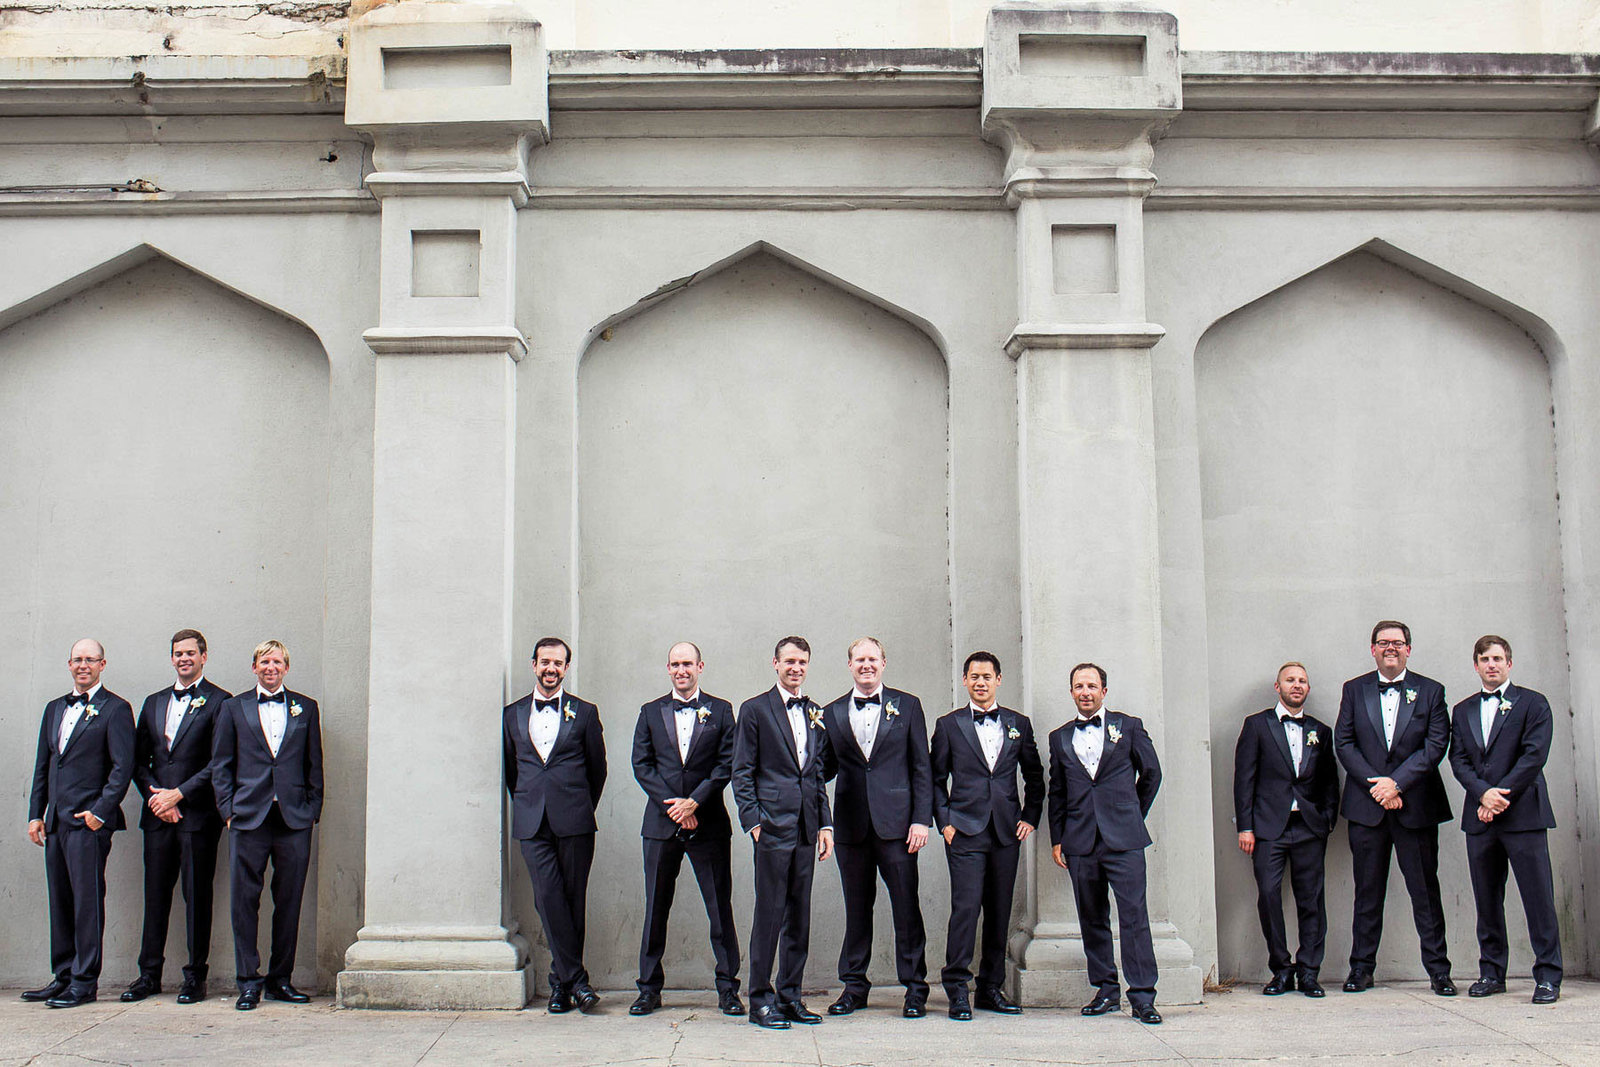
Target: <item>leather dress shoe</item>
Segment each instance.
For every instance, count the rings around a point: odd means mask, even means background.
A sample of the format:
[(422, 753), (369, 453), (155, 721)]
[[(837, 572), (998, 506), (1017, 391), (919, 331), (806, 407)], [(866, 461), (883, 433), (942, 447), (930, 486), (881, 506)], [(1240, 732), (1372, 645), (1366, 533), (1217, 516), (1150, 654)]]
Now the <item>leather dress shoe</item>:
[(820, 1024), (822, 1020), (821, 1016), (807, 1008), (802, 1000), (777, 1002), (776, 1008), (782, 1016), (792, 1022), (808, 1025)]
[(977, 1009), (1008, 1015), (1018, 1015), (1022, 1013), (1022, 1008), (1009, 1000), (1001, 989), (997, 988), (979, 989), (974, 1003)]
[(973, 1017), (972, 1011), (968, 997), (963, 994), (951, 998), (949, 1002), (948, 1014), (951, 1019), (961, 1021), (970, 1021)]
[(1285, 972), (1274, 975), (1263, 987), (1261, 991), (1263, 995), (1272, 996), (1281, 996), (1296, 989), (1295, 975), (1291, 972)]
[(1469, 988), (1468, 997), (1479, 998), (1505, 993), (1506, 989), (1504, 982), (1493, 978), (1483, 977), (1474, 982)]
[(262, 994), (259, 988), (252, 987), (241, 991), (236, 1002), (236, 1010), (243, 1011), (253, 1010), (259, 1005)]
[(628, 1014), (632, 1016), (647, 1016), (661, 1007), (661, 997), (655, 993), (640, 993), (636, 999), (629, 1007)]
[(736, 1017), (746, 1015), (745, 1006), (735, 991), (725, 990), (719, 993), (718, 1000), (719, 1011), (725, 1016)]
[(1352, 970), (1343, 984), (1343, 991), (1347, 993), (1356, 993), (1373, 988), (1373, 976), (1371, 972), (1359, 970)]
[(60, 996), (68, 990), (70, 982), (63, 980), (56, 980), (43, 987), (22, 992), (20, 996), (21, 1000), (27, 1002), (45, 1002)]
[(159, 982), (148, 975), (141, 975), (120, 996), (120, 1000), (124, 1002), (138, 1002), (161, 991)]
[(176, 999), (177, 1004), (192, 1004), (204, 1001), (208, 995), (205, 981), (195, 981), (186, 979), (181, 986)]
[(1141, 1023), (1148, 1025), (1158, 1025), (1162, 1023), (1162, 1017), (1152, 1003), (1149, 1005), (1134, 1005), (1131, 1010), (1134, 1018)]
[(70, 1008), (92, 1003), (98, 999), (95, 992), (73, 992), (70, 988), (58, 996), (49, 999), (44, 1003), (51, 1008)]
[(867, 999), (865, 995), (846, 990), (827, 1009), (828, 1014), (834, 1016), (844, 1016), (849, 1015), (858, 1010), (864, 1009), (867, 1005)]
[(577, 1009), (584, 1014), (588, 1014), (595, 1010), (599, 1004), (600, 998), (598, 994), (587, 981), (575, 985), (572, 992), (572, 1000)]
[(1323, 998), (1326, 994), (1317, 977), (1306, 973), (1301, 973), (1296, 979), (1299, 990), (1307, 997), (1316, 998)]
[(1120, 997), (1098, 992), (1091, 1002), (1082, 1006), (1080, 1014), (1086, 1016), (1097, 1016), (1120, 1011)]
[(753, 1008), (748, 1016), (751, 1024), (771, 1029), (787, 1029), (791, 1027), (790, 1021), (782, 1015), (775, 1005), (760, 1005)]
[(1539, 983), (1536, 987), (1531, 999), (1533, 1004), (1552, 1004), (1558, 1002), (1560, 995), (1559, 986), (1549, 983)]
[(273, 982), (267, 982), (264, 991), (266, 998), (277, 1001), (298, 1004), (305, 1004), (310, 1002), (310, 996), (299, 991), (287, 980)]
[(1452, 997), (1457, 995), (1457, 988), (1448, 974), (1430, 976), (1430, 988), (1435, 995), (1443, 997)]
[(547, 1005), (547, 1012), (553, 1014), (560, 1014), (572, 1011), (575, 1006), (571, 995), (565, 987), (556, 986), (551, 989)]
[(926, 1014), (925, 999), (907, 997), (903, 1005), (902, 1016), (910, 1019), (923, 1018)]

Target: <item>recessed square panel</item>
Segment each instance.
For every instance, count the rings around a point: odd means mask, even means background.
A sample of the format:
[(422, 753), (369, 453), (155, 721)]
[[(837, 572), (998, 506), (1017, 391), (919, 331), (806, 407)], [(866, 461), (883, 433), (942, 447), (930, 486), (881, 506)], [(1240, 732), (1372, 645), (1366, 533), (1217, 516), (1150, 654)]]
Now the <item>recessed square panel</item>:
[(1146, 69), (1146, 37), (1100, 34), (1022, 34), (1019, 39), (1019, 69), (1024, 76), (1071, 77), (1143, 77)]
[(413, 230), (412, 235), (412, 277), (411, 296), (416, 297), (478, 297), (480, 290), (480, 262), (481, 236), (478, 230)]
[(384, 88), (390, 90), (445, 89), (511, 85), (512, 58), (510, 45), (487, 45), (480, 47), (386, 48), (381, 49)]
[(1089, 295), (1112, 294), (1118, 292), (1116, 237), (1116, 227), (1108, 225), (1058, 225), (1051, 228), (1054, 293), (1061, 295)]

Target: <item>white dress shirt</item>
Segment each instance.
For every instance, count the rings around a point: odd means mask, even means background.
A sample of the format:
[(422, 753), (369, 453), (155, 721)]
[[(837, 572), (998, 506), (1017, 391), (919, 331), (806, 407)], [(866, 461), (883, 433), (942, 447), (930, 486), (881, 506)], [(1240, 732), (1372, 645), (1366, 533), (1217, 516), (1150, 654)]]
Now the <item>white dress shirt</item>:
[(1072, 747), (1080, 762), (1091, 778), (1096, 775), (1102, 756), (1104, 744), (1104, 710), (1095, 713), (1094, 725), (1084, 728), (1072, 727)]
[[(795, 746), (798, 764), (803, 768), (807, 761), (807, 742), (810, 730), (809, 717), (806, 704), (785, 708)], [(786, 702), (791, 699), (798, 697), (803, 699), (803, 693), (789, 693), (780, 684), (779, 689), (780, 699)]]
[[(552, 698), (545, 698), (536, 690), (533, 696), (534, 700), (531, 706), (529, 727), (530, 739), (541, 760), (548, 761), (560, 727), (562, 708), (565, 701), (564, 689), (559, 689)], [(554, 706), (541, 710), (538, 706), (539, 700), (555, 700)]]
[[(1298, 776), (1303, 766), (1305, 738), (1304, 737), (1303, 708), (1297, 712), (1290, 711), (1281, 701), (1276, 704), (1275, 712), (1282, 725), (1290, 750), (1294, 773)], [(1291, 812), (1298, 811), (1298, 799), (1292, 799)]]
[[(693, 732), (697, 719), (697, 709), (701, 699), (701, 692), (697, 688), (687, 704), (674, 703), (675, 724), (680, 761), (686, 763)], [(671, 698), (675, 702), (679, 700), (675, 691)]]
[[(974, 727), (986, 762), (991, 772), (994, 770), (1003, 744), (1003, 732), (997, 713), (993, 717), (982, 722), (975, 722)], [(974, 714), (985, 711), (974, 704), (969, 704), (969, 713)], [(988, 711), (997, 712), (997, 708), (991, 707)]]
[(90, 690), (82, 694), (75, 694), (71, 697), (62, 718), (57, 744), (58, 752), (63, 752), (76, 726), (87, 710), (87, 706), (92, 703), (101, 688), (101, 683), (96, 683)]
[(1482, 735), (1485, 749), (1488, 743), (1495, 720), (1499, 713), (1499, 706), (1509, 682), (1508, 681), (1492, 692), (1482, 693), (1480, 708)]
[[(1393, 746), (1399, 708), (1405, 683), (1406, 672), (1402, 672), (1392, 683), (1400, 688), (1396, 689), (1384, 689), (1380, 691), (1380, 698), (1385, 742), (1387, 748)], [(1381, 687), (1391, 683), (1385, 681), (1380, 673), (1378, 684)]]
[[(184, 717), (191, 705), (192, 694), (185, 694), (182, 698), (178, 698), (174, 692), (169, 694), (169, 702), (165, 722), (164, 733), (169, 749), (176, 735)], [(203, 676), (196, 679), (193, 685), (197, 687), (203, 680)], [(173, 687), (181, 685), (181, 681)]]
[[(288, 704), (287, 695), (281, 686), (277, 691), (270, 693), (257, 686), (259, 720), (270, 751), (274, 758), (278, 755), (280, 747), (286, 731), (288, 719)], [(275, 696), (280, 693), (284, 693), (285, 699), (281, 702), (263, 704), (259, 702), (262, 696)]]
[[(862, 693), (859, 688), (853, 689), (849, 705), (849, 720), (856, 739), (865, 757), (870, 760), (883, 708), (883, 692), (881, 686), (874, 694)], [(869, 698), (877, 702), (858, 708), (856, 703), (856, 698)]]

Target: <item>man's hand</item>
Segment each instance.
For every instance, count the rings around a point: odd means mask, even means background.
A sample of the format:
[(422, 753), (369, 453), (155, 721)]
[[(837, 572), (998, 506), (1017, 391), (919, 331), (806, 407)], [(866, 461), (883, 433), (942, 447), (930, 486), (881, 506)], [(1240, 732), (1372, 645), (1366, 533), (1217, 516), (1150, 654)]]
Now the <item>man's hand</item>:
[(1480, 821), (1487, 824), (1493, 821), (1495, 813), (1487, 807), (1480, 805), (1477, 810), (1477, 815)]
[(153, 791), (148, 804), (151, 811), (158, 816), (163, 815), (166, 811), (175, 809), (179, 801), (183, 800), (183, 795), (180, 789), (174, 788), (172, 789), (157, 789)]
[(761, 834), (761, 828), (759, 824), (750, 829), (750, 834), (753, 842), (759, 842)]
[(929, 827), (925, 825), (912, 823), (910, 827), (906, 841), (908, 854), (914, 854), (927, 845), (929, 838)]
[(1016, 828), (1016, 837), (1019, 842), (1025, 842), (1034, 831), (1035, 827), (1024, 821), (1019, 821)]
[(817, 857), (819, 861), (826, 861), (831, 857), (834, 847), (833, 830), (824, 829), (819, 832), (817, 846)]
[(1386, 810), (1393, 811), (1400, 810), (1404, 804), (1402, 800), (1398, 795), (1390, 800), (1382, 803), (1382, 805)]
[(956, 828), (952, 825), (944, 828), (941, 833), (946, 844), (948, 845), (952, 844), (956, 833)]
[(1485, 791), (1480, 799), (1481, 806), (1487, 809), (1493, 814), (1499, 814), (1508, 809), (1510, 804), (1509, 791), (1499, 787), (1491, 787)]
[(1246, 856), (1253, 856), (1256, 844), (1256, 839), (1255, 834), (1251, 831), (1243, 831), (1238, 833), (1238, 847)]
[(92, 831), (98, 831), (105, 823), (97, 817), (90, 811), (85, 810), (80, 812), (74, 813), (74, 817), (82, 819), (87, 827)]
[(680, 820), (679, 824), (683, 829), (692, 831), (697, 829), (698, 823), (697, 816), (691, 814), (684, 817), (684, 819)]
[(1068, 866), (1063, 856), (1061, 846), (1056, 844), (1052, 849), (1052, 856), (1057, 866), (1066, 870)]
[(168, 823), (177, 823), (181, 821), (182, 817), (175, 808), (171, 808), (160, 813), (156, 816), (162, 821)]
[(1373, 799), (1385, 807), (1390, 808), (1389, 801), (1398, 799), (1400, 791), (1392, 778), (1384, 776), (1367, 778), (1372, 785), (1369, 792)]
[(684, 819), (695, 814), (699, 804), (691, 798), (681, 798), (669, 798), (667, 805), (667, 812), (670, 818), (681, 825), (686, 825)]
[(44, 820), (32, 820), (28, 823), (27, 830), (27, 836), (33, 843), (39, 846), (43, 846), (46, 840), (45, 825)]

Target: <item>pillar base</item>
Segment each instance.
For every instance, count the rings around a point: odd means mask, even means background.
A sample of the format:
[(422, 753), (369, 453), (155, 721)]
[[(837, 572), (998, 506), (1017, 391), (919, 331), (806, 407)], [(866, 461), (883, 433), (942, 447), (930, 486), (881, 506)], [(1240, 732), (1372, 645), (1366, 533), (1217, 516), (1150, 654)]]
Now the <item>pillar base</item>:
[(483, 1009), (521, 1010), (530, 998), (527, 943), (517, 934), (502, 927), (482, 928), (385, 927), (364, 927), (346, 954), (346, 967), (337, 975), (336, 1002), (341, 1008), (474, 1010)]
[[(1075, 1007), (1088, 1002), (1095, 992), (1088, 979), (1087, 962), (1077, 922), (1040, 924), (1024, 944), (1013, 943), (1008, 962), (1008, 977), (1019, 1002), (1026, 1007)], [(1170, 922), (1152, 922), (1152, 937), (1158, 972), (1158, 1005), (1201, 1004), (1205, 976), (1194, 962), (1194, 953)]]

